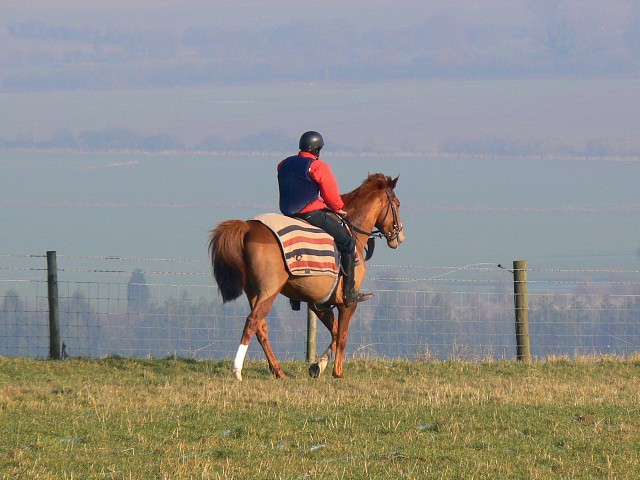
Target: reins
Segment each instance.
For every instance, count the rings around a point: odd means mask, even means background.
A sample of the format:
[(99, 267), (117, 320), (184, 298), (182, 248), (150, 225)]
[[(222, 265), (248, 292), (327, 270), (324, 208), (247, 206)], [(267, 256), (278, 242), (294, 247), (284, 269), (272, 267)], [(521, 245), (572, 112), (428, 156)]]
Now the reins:
[(402, 230), (402, 226), (398, 223), (398, 215), (397, 210), (393, 202), (393, 195), (390, 188), (386, 188), (386, 192), (388, 200), (387, 207), (383, 221), (387, 218), (390, 209), (393, 217), (393, 229), (389, 232), (385, 233), (379, 229), (375, 229), (370, 232), (363, 230), (355, 225), (345, 217), (340, 217), (353, 231), (367, 236), (371, 239), (380, 238), (386, 238), (388, 241), (397, 238)]

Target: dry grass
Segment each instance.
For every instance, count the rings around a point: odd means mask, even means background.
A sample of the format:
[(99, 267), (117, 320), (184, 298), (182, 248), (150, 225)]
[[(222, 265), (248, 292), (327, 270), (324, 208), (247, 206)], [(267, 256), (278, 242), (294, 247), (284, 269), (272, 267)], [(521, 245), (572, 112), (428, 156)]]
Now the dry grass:
[(4, 478), (484, 478), (632, 478), (640, 468), (640, 379), (640, 356), (629, 358), (555, 358), (527, 365), (514, 362), (419, 362), (364, 360), (346, 362), (346, 379), (337, 382), (328, 376), (315, 380), (308, 378), (304, 362), (284, 363), (290, 378), (280, 382), (270, 377), (265, 362), (247, 362), (244, 382), (238, 384), (229, 376), (230, 362), (113, 359), (58, 362), (0, 358), (0, 471)]

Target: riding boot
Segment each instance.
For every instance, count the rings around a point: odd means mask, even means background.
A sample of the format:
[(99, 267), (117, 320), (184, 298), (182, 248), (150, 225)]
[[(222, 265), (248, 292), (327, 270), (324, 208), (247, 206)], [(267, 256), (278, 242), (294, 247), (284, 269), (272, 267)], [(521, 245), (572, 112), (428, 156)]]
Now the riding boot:
[(343, 302), (346, 307), (350, 307), (355, 304), (369, 299), (373, 297), (373, 293), (360, 293), (355, 290), (355, 258), (354, 254), (348, 255), (343, 254), (341, 258), (341, 263), (343, 271)]
[(289, 299), (289, 300), (292, 310), (297, 311), (299, 311), (301, 308), (301, 302), (298, 300)]

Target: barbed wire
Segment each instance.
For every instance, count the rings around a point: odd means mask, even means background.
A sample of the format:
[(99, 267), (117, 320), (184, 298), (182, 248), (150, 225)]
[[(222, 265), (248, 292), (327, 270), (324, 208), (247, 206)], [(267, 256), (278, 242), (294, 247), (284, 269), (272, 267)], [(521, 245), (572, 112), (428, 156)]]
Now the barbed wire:
[[(208, 264), (210, 260), (196, 259), (154, 257), (127, 256), (111, 255), (102, 256), (92, 255), (76, 255), (56, 254), (57, 258), (76, 260), (122, 261), (166, 262), (177, 263)], [(481, 262), (460, 266), (433, 265), (379, 264), (369, 263), (367, 268), (421, 269), (446, 270), (474, 270), (483, 271), (500, 269), (507, 270), (498, 262)], [(526, 270), (530, 272), (567, 273), (640, 273), (639, 269), (630, 270), (624, 269), (587, 269), (565, 268), (560, 269), (550, 268), (537, 268), (528, 266)], [(46, 255), (40, 254), (30, 254), (0, 253), (0, 257), (23, 258), (46, 258)]]
[[(396, 283), (415, 283), (419, 282), (428, 283), (455, 284), (502, 284), (507, 285), (512, 283), (505, 279), (483, 279), (422, 277), (418, 278), (408, 277), (386, 277), (368, 276), (366, 280)], [(530, 284), (547, 285), (603, 285), (636, 286), (640, 285), (640, 281), (591, 280), (592, 281), (580, 280), (532, 280), (530, 279), (526, 282)], [(148, 272), (142, 271), (143, 274), (150, 276), (183, 277), (208, 277), (212, 274), (201, 272)], [(130, 274), (134, 272), (130, 271), (117, 270), (83, 270), (65, 269), (57, 272), (76, 273), (115, 274)], [(24, 270), (43, 271), (43, 269), (12, 269), (15, 270)], [(17, 281), (14, 279), (4, 279), (0, 278), (0, 281)], [(119, 282), (123, 284), (130, 282)]]
[[(466, 283), (506, 283), (507, 279), (443, 278), (463, 272), (515, 272), (504, 267), (500, 263), (484, 262), (480, 262), (461, 266), (445, 266), (374, 264), (367, 264), (369, 271), (386, 269), (403, 270), (444, 271), (435, 275), (429, 276), (388, 276), (382, 275), (366, 277), (370, 280), (404, 283), (417, 282)], [(105, 256), (86, 255), (57, 255), (57, 258), (73, 261), (112, 261), (161, 262), (200, 265), (209, 264), (209, 260), (195, 259), (109, 255)], [(210, 271), (204, 272), (184, 272), (134, 269), (80, 268), (57, 268), (59, 273), (113, 274), (124, 275), (139, 271), (146, 275), (153, 276), (164, 276), (207, 277), (211, 275)], [(543, 274), (621, 274), (636, 275), (640, 274), (640, 270), (635, 269), (616, 269), (538, 268), (533, 267), (525, 269), (528, 273)], [(573, 280), (537, 279), (529, 277), (528, 283), (535, 284), (574, 284), (591, 285), (600, 284), (623, 285), (639, 285), (640, 281), (594, 280)], [(1, 266), (0, 271), (7, 271), (46, 272), (47, 268), (41, 267)], [(0, 253), (1, 258), (44, 259), (47, 255), (37, 254)]]
[[(111, 255), (103, 256), (92, 256), (72, 255), (56, 254), (56, 258), (60, 258), (76, 260), (95, 260), (108, 261), (112, 260), (123, 261), (148, 261), (163, 262), (186, 263), (207, 263), (207, 260), (195, 259), (180, 259), (172, 258), (150, 257), (136, 257)], [(46, 255), (36, 254), (14, 254), (0, 253), (0, 257), (27, 258), (46, 258)]]
[(0, 267), (0, 270), (11, 271), (47, 271), (47, 269), (45, 268), (38, 268), (18, 267)]

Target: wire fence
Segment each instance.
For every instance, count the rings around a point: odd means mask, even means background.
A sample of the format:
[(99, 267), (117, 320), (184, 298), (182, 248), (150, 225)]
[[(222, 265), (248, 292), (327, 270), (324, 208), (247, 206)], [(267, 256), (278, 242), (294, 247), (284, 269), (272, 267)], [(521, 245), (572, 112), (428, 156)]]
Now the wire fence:
[[(203, 359), (229, 359), (235, 354), (249, 309), (245, 298), (223, 305), (206, 261), (155, 258), (76, 256), (58, 255), (58, 275), (60, 334), (65, 354), (74, 357), (162, 357), (173, 356)], [(516, 357), (513, 282), (510, 269), (497, 264), (481, 263), (459, 267), (369, 265), (364, 287), (376, 295), (371, 301), (360, 304), (350, 327), (347, 357), (423, 359), (508, 359)], [(532, 357), (591, 355), (629, 355), (640, 351), (640, 270), (539, 270), (528, 267), (529, 302), (529, 328)], [(46, 255), (0, 255), (0, 356), (46, 358), (49, 354), (49, 318)], [(306, 349), (306, 311), (293, 311), (287, 299), (280, 296), (268, 317), (270, 342), (279, 359), (305, 359)], [(318, 326), (318, 349), (323, 351), (330, 341), (329, 332)], [(250, 346), (249, 357), (265, 358), (256, 340)]]

